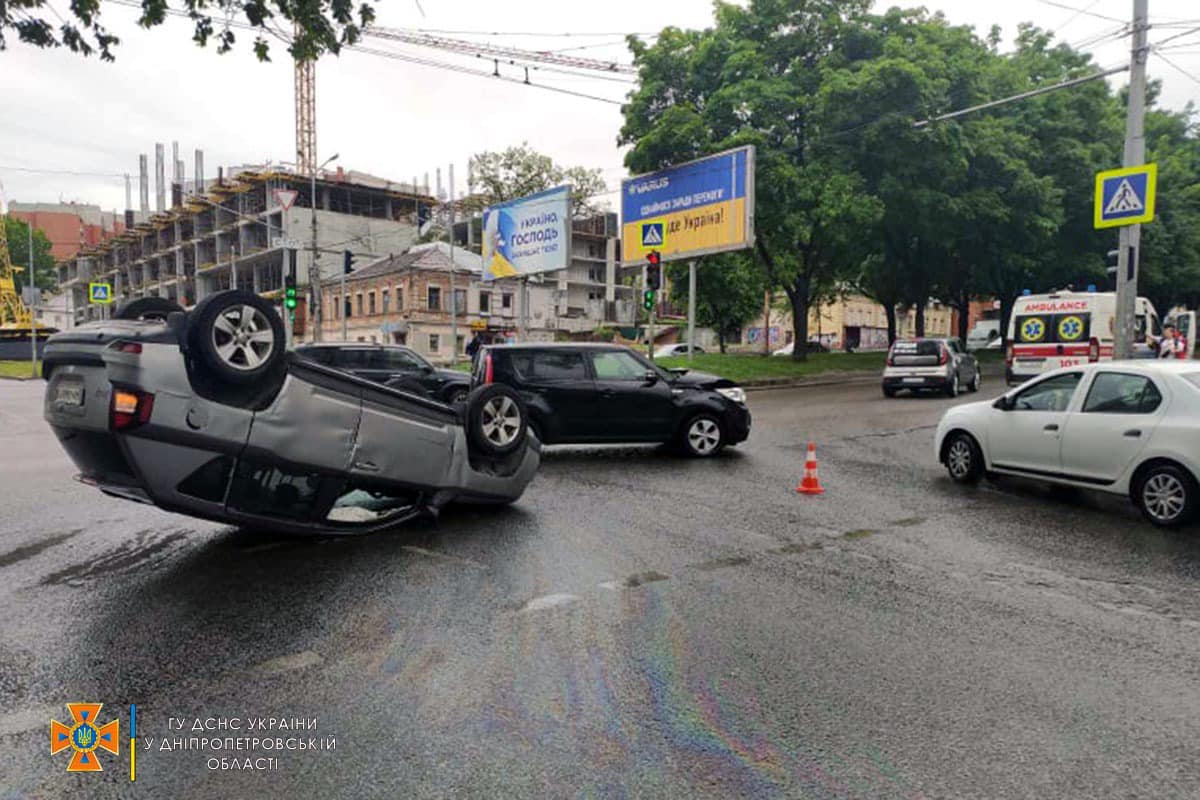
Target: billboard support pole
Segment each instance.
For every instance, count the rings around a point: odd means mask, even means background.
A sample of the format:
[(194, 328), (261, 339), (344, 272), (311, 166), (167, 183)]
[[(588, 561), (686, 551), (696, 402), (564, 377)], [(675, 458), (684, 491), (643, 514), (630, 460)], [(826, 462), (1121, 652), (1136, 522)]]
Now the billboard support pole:
[(689, 360), (693, 358), (695, 346), (696, 291), (697, 283), (697, 260), (692, 258), (689, 262), (689, 284), (688, 307), (688, 356)]

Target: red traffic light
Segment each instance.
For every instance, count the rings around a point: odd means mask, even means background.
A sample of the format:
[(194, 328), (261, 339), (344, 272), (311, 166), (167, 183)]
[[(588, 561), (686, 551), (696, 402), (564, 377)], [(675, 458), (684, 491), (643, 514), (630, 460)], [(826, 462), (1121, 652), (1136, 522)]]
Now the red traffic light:
[(647, 262), (650, 266), (658, 266), (661, 262), (661, 256), (660, 252), (656, 250), (649, 251), (646, 256)]

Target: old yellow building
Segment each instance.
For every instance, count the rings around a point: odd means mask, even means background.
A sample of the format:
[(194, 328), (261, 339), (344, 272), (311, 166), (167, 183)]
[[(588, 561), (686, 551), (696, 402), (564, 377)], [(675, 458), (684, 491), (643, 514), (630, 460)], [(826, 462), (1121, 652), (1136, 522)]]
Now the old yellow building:
[[(848, 343), (854, 349), (870, 350), (888, 348), (885, 307), (862, 295), (852, 294), (810, 309), (808, 334), (811, 340), (818, 340), (831, 349), (844, 349)], [(772, 350), (792, 344), (793, 334), (792, 317), (785, 297), (780, 296), (772, 304), (768, 326)], [(925, 309), (925, 335), (931, 337), (951, 336), (953, 322), (953, 310), (943, 304), (931, 302)], [(743, 330), (742, 344), (762, 348), (764, 344), (764, 319), (762, 314)], [(910, 308), (897, 311), (897, 336), (915, 336), (915, 308)]]

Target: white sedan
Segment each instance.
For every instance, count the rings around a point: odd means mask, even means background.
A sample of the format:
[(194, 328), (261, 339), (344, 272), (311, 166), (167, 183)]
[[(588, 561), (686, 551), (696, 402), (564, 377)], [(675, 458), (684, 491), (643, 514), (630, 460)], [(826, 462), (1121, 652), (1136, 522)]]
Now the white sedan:
[(990, 473), (1030, 477), (1050, 482), (1129, 496), (1152, 524), (1175, 527), (1192, 519), (1200, 501), (1200, 364), (1174, 360), (1094, 363), (1054, 370), (1009, 391), (996, 400), (964, 404), (947, 410), (938, 425), (935, 442), (937, 457), (955, 481), (969, 484)]
[[(688, 356), (688, 346), (685, 342), (660, 346), (654, 350), (654, 358), (664, 358), (684, 356)], [(705, 351), (699, 346), (694, 346), (694, 354), (703, 354)]]

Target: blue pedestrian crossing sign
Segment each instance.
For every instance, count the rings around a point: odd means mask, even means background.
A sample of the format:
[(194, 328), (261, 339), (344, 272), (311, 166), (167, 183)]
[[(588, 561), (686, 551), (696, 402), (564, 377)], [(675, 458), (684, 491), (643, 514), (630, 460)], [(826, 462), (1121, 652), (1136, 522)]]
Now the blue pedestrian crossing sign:
[(1094, 227), (1098, 229), (1149, 222), (1153, 219), (1155, 207), (1157, 165), (1152, 163), (1143, 165), (1099, 172), (1095, 178)]
[(645, 222), (641, 224), (641, 243), (643, 248), (657, 248), (662, 246), (665, 242), (665, 224), (661, 222)]
[(108, 283), (89, 283), (89, 302), (95, 304), (108, 304), (113, 302), (112, 284)]

